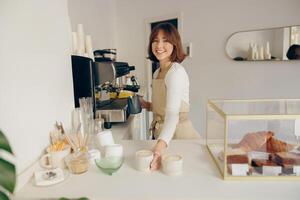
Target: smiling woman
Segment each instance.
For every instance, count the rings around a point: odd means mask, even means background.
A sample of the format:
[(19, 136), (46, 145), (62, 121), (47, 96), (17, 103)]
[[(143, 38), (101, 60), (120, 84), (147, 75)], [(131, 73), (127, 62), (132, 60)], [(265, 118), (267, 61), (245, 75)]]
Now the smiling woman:
[(159, 68), (154, 72), (152, 84), (152, 102), (147, 102), (142, 99), (141, 98), (142, 106), (148, 110), (153, 112), (154, 116), (150, 129), (151, 129), (153, 138), (158, 140), (157, 144), (153, 147), (154, 157), (151, 166), (152, 171), (160, 168), (160, 156), (162, 152), (169, 144), (170, 140), (175, 139), (195, 139), (199, 136), (188, 118), (189, 106), (189, 79), (184, 67), (180, 64), (185, 58), (185, 54), (182, 47), (180, 35), (175, 27), (169, 23), (161, 23), (154, 28), (151, 33), (148, 48), (149, 59), (159, 63)]

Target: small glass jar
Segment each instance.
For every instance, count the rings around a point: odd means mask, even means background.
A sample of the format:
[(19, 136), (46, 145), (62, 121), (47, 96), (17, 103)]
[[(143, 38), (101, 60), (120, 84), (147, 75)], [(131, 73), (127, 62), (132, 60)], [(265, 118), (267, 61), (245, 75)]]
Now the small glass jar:
[(88, 154), (85, 152), (76, 152), (69, 155), (65, 158), (65, 162), (68, 167), (69, 171), (74, 174), (81, 174), (87, 171), (89, 167), (89, 163)]

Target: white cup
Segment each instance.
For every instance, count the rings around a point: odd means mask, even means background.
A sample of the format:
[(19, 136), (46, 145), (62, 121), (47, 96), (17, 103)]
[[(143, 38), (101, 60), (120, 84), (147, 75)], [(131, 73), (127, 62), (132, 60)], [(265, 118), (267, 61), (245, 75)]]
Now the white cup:
[(99, 144), (103, 147), (107, 145), (110, 145), (115, 144), (114, 141), (113, 137), (112, 136), (112, 132), (109, 130), (104, 130), (104, 131), (97, 133), (97, 138), (99, 142)]
[(167, 175), (180, 175), (182, 173), (183, 169), (183, 160), (182, 156), (178, 155), (164, 155), (162, 159), (162, 171)]
[(63, 150), (59, 151), (51, 151), (50, 147), (47, 148), (47, 154), (43, 155), (40, 160), (40, 165), (45, 168), (50, 169), (59, 168), (63, 169), (67, 167), (66, 166), (64, 160), (65, 157), (70, 154), (71, 151), (71, 147), (70, 146), (66, 146)]
[(123, 155), (123, 149), (122, 145), (118, 144), (113, 144), (111, 145), (106, 145), (105, 148), (105, 157), (122, 157)]
[(150, 171), (150, 165), (153, 159), (153, 152), (149, 150), (140, 150), (135, 153), (135, 159), (136, 169), (140, 171), (146, 172)]
[(101, 159), (101, 152), (97, 149), (92, 149), (88, 151), (88, 159), (89, 157), (90, 164), (95, 164), (95, 160), (100, 159)]

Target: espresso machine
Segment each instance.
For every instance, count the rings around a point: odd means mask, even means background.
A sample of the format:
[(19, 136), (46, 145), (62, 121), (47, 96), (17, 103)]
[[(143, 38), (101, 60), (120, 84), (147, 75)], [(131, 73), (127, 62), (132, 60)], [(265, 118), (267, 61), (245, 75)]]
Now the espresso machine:
[(102, 53), (108, 53), (108, 50), (98, 50), (94, 52), (95, 58), (95, 62), (89, 58), (80, 56), (72, 55), (72, 64), (73, 84), (75, 107), (79, 107), (79, 98), (84, 97), (92, 97), (93, 101), (95, 118), (104, 118), (104, 128), (111, 128), (113, 123), (126, 122), (126, 121), (130, 114), (128, 107), (128, 98), (119, 98), (121, 93), (127, 92), (128, 93), (133, 94), (137, 93), (140, 88), (139, 84), (137, 82), (135, 77), (131, 77), (130, 84), (127, 84), (122, 81), (129, 72), (136, 69), (125, 62), (118, 62), (113, 58), (105, 56), (98, 56)]

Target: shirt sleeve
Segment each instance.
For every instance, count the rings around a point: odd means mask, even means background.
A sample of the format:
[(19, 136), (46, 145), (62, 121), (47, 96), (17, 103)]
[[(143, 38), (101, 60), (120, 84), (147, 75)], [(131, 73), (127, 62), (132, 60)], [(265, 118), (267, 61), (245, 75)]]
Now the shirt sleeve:
[(165, 117), (163, 125), (162, 130), (158, 139), (165, 141), (168, 145), (174, 134), (179, 120), (179, 116), (180, 108), (183, 97), (184, 90), (186, 83), (186, 75), (184, 70), (182, 69), (175, 69), (175, 70), (168, 74), (167, 75), (165, 79), (166, 89), (166, 110)]

